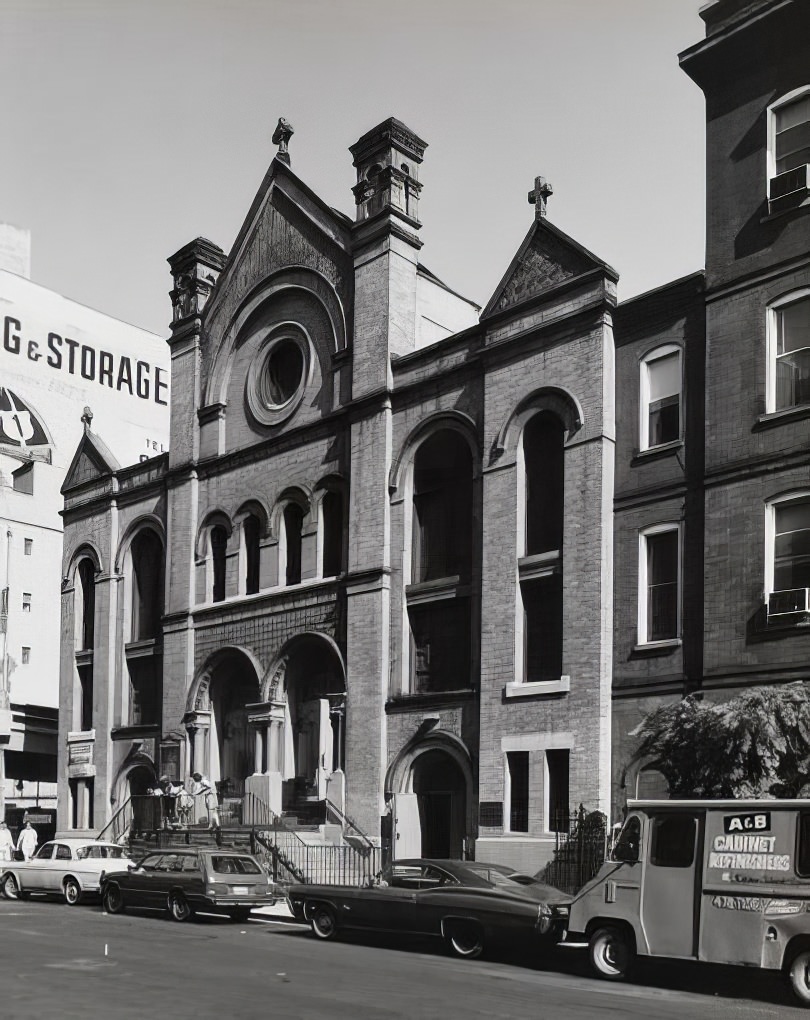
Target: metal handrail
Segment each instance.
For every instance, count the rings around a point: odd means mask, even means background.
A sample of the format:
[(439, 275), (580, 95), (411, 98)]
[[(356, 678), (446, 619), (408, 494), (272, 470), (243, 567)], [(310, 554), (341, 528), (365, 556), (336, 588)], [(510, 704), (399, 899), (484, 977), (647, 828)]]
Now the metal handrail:
[(339, 819), (343, 828), (347, 827), (352, 828), (365, 844), (368, 849), (372, 849), (376, 846), (369, 836), (348, 816), (335, 804), (329, 798), (325, 798), (325, 802), (327, 813), (331, 810)]
[(132, 806), (131, 804), (132, 798), (130, 795), (120, 806), (114, 813), (108, 822), (95, 838), (99, 841), (103, 840), (108, 830), (112, 829), (112, 841), (118, 838), (121, 834), (129, 825), (125, 826), (119, 831), (116, 825), (121, 815), (129, 808), (130, 816), (132, 812)]

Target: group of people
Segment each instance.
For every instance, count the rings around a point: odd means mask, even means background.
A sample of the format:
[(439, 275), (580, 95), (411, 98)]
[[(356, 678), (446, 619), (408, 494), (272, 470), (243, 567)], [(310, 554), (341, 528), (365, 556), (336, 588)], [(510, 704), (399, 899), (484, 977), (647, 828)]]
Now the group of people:
[(29, 860), (33, 855), (38, 844), (38, 834), (30, 822), (25, 822), (19, 833), (16, 846), (10, 830), (5, 821), (0, 821), (0, 861), (11, 861), (14, 857), (14, 851), (21, 853), (24, 859)]
[(196, 771), (190, 776), (189, 789), (182, 781), (176, 783), (166, 775), (160, 777), (157, 783), (148, 790), (149, 795), (161, 798), (163, 826), (167, 828), (176, 826), (187, 827), (192, 819), (197, 798), (202, 797), (208, 820), (208, 829), (219, 829), (220, 825), (218, 802), (216, 790), (208, 777)]

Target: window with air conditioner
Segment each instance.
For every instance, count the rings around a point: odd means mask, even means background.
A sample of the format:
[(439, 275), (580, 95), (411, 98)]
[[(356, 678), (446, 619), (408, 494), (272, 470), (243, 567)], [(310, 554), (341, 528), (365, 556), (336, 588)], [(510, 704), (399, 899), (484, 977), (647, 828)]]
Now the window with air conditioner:
[(652, 644), (677, 640), (680, 636), (680, 530), (677, 524), (666, 524), (647, 529), (640, 535), (638, 630), (639, 644)]
[(680, 440), (682, 433), (682, 364), (681, 349), (674, 345), (667, 345), (649, 353), (641, 363), (640, 394), (640, 450), (652, 449)]
[(766, 563), (768, 574), (766, 578), (766, 595), (768, 619), (776, 622), (810, 610), (810, 493), (802, 493), (781, 500), (770, 505), (768, 515)]
[(810, 288), (787, 295), (771, 305), (768, 310), (768, 383), (767, 408), (769, 412), (780, 411), (803, 405), (810, 405)]
[(810, 86), (804, 86), (779, 99), (769, 107), (768, 128), (768, 197), (771, 211), (776, 212), (793, 207), (803, 201), (807, 195), (810, 182)]

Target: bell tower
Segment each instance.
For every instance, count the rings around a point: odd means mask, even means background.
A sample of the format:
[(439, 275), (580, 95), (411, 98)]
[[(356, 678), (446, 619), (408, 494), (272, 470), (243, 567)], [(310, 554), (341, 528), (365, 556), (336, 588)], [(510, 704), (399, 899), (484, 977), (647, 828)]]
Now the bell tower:
[(392, 117), (365, 134), (350, 148), (357, 171), (357, 182), (353, 189), (357, 208), (356, 219), (358, 223), (383, 216), (398, 220), (403, 230), (409, 228), (413, 237), (421, 225), (418, 218), (418, 206), (420, 187), (419, 170), (427, 144), (400, 121)]

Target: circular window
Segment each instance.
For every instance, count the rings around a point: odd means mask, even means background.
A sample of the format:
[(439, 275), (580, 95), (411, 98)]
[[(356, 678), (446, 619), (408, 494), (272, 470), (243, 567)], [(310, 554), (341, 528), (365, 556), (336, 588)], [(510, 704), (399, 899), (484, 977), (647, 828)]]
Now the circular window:
[(297, 343), (291, 339), (284, 338), (269, 350), (262, 367), (260, 382), (261, 397), (267, 408), (280, 408), (294, 397), (302, 381), (305, 367), (305, 361), (303, 352)]
[(286, 328), (283, 334), (268, 337), (261, 347), (249, 370), (246, 388), (246, 394), (250, 411), (258, 421), (267, 425), (277, 424), (293, 413), (301, 401), (309, 375), (310, 359), (309, 341), (304, 333), (291, 332)]

